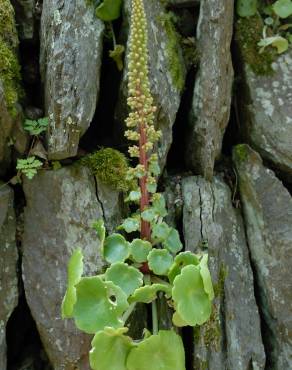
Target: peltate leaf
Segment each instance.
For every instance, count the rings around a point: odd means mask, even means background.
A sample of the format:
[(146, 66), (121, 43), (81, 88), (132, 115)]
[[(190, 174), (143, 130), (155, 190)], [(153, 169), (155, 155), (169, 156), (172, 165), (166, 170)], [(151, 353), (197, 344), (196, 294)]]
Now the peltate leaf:
[(104, 257), (107, 262), (112, 263), (119, 262), (123, 262), (129, 257), (130, 253), (129, 243), (128, 243), (122, 235), (115, 233), (106, 238), (105, 240), (104, 247)]
[(117, 286), (111, 282), (104, 282), (98, 275), (93, 277), (83, 277), (76, 286), (77, 300), (74, 306), (73, 313), (76, 326), (81, 330), (90, 334), (94, 334), (108, 326), (115, 328), (121, 327), (123, 323), (120, 317), (128, 307), (127, 297), (123, 291)]
[(159, 224), (155, 224), (152, 229), (152, 239), (153, 239), (157, 242), (162, 242), (166, 240), (170, 232), (170, 227), (164, 222), (163, 222)]
[(143, 285), (143, 274), (138, 270), (134, 267), (122, 262), (118, 262), (113, 264), (106, 270), (105, 275), (105, 279), (112, 282), (116, 285), (120, 287), (125, 293), (127, 297), (133, 293), (136, 289)]
[(208, 256), (206, 253), (202, 258), (200, 263), (199, 265), (200, 269), (200, 273), (203, 280), (204, 288), (205, 291), (208, 295), (209, 296), (209, 300), (212, 301), (214, 297), (214, 293), (211, 276), (208, 266)]
[(164, 292), (167, 298), (171, 298), (171, 285), (167, 283), (163, 284), (157, 284), (147, 285), (137, 289), (134, 293), (129, 299), (130, 304), (131, 303), (136, 302), (146, 303), (150, 303), (157, 298), (157, 293), (160, 291)]
[(171, 254), (165, 249), (152, 249), (147, 258), (149, 265), (150, 269), (157, 275), (167, 275), (167, 273), (169, 269), (173, 262), (173, 258)]
[(147, 261), (147, 257), (152, 248), (152, 246), (150, 242), (144, 240), (138, 239), (134, 239), (131, 243), (130, 247), (131, 255), (135, 261), (135, 262), (142, 263)]
[(142, 341), (134, 348), (131, 350), (127, 360), (127, 370), (149, 370), (149, 366), (151, 363), (151, 370), (185, 370), (185, 357), (183, 344), (181, 338), (175, 332), (170, 330), (168, 331), (161, 330), (157, 335), (153, 335)]
[(127, 233), (131, 233), (139, 230), (140, 228), (140, 223), (139, 219), (132, 217), (128, 217), (130, 218), (125, 219), (119, 228), (124, 229)]
[(174, 262), (170, 268), (168, 274), (169, 281), (172, 283), (175, 277), (181, 273), (181, 269), (186, 266), (189, 265), (198, 265), (200, 262), (199, 258), (196, 255), (189, 251), (185, 251), (180, 253), (175, 257)]
[(180, 316), (177, 311), (175, 312), (174, 313), (172, 319), (173, 324), (178, 327), (181, 327), (188, 326), (188, 323), (183, 320)]
[(115, 329), (108, 327), (103, 330), (104, 331), (99, 331), (94, 337), (92, 341), (92, 348), (89, 355), (90, 365), (93, 370), (108, 370), (112, 369), (117, 370), (127, 370), (126, 364), (126, 360), (129, 353), (132, 347), (134, 346), (132, 342), (130, 337), (124, 335), (128, 330), (128, 328), (121, 328)]
[(281, 18), (286, 18), (292, 15), (292, 1), (290, 0), (277, 0), (272, 6), (275, 13)]
[(200, 269), (198, 266), (188, 265), (181, 270), (181, 274), (175, 278), (173, 284), (172, 295), (176, 309), (181, 319), (190, 326), (201, 325), (209, 319), (211, 312), (211, 303), (208, 295), (205, 291), (203, 281), (200, 273)]
[(255, 15), (257, 11), (257, 0), (237, 0), (237, 4), (236, 9), (238, 15), (242, 17), (249, 17)]
[(80, 280), (83, 273), (83, 255), (80, 247), (73, 252), (68, 264), (67, 275), (67, 290), (62, 303), (62, 318), (68, 318), (72, 317), (73, 312), (73, 308), (77, 300), (76, 295), (76, 290), (75, 286)]
[(96, 12), (96, 16), (104, 21), (112, 21), (120, 17), (122, 0), (105, 0), (97, 7)]
[(146, 209), (141, 213), (141, 218), (146, 221), (151, 222), (158, 216), (154, 208), (152, 207), (150, 207)]
[(179, 234), (177, 230), (173, 228), (170, 228), (170, 231), (166, 239), (162, 243), (164, 247), (174, 254), (178, 253), (183, 247), (182, 243), (181, 243)]

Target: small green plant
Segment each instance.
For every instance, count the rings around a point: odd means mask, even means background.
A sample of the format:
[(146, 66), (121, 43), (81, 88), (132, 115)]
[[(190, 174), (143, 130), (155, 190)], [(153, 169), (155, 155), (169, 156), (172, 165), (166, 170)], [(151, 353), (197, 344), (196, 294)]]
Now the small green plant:
[(19, 172), (21, 174), (25, 175), (28, 179), (32, 179), (37, 173), (37, 170), (42, 167), (42, 162), (38, 160), (33, 156), (29, 157), (25, 158), (27, 159), (18, 159), (16, 168)]
[[(189, 251), (182, 251), (183, 247), (178, 231), (164, 221), (167, 211), (163, 195), (156, 192), (158, 176), (160, 172), (157, 154), (153, 152), (154, 145), (162, 135), (154, 127), (154, 113), (156, 109), (153, 105), (148, 74), (147, 24), (142, 0), (132, 0), (132, 8), (129, 57), (128, 88), (129, 94), (128, 101), (131, 111), (126, 121), (127, 129), (125, 136), (136, 143), (128, 149), (131, 158), (137, 162), (135, 167), (130, 167), (127, 172), (127, 179), (136, 185), (130, 190), (126, 200), (138, 209), (118, 227), (118, 232), (106, 236), (106, 231), (102, 220), (97, 221), (93, 226), (97, 232), (101, 253), (107, 264), (105, 271), (99, 275), (87, 277), (83, 275), (83, 254), (79, 247), (69, 259), (67, 291), (62, 303), (62, 318), (73, 318), (77, 327), (86, 333), (94, 335), (89, 356), (91, 368), (95, 370), (148, 370), (151, 362), (151, 370), (185, 370), (185, 356), (182, 340), (175, 330), (160, 330), (156, 302), (160, 296), (164, 296), (173, 312), (172, 320), (174, 327), (192, 326), (202, 325), (210, 318), (214, 293), (208, 265), (208, 254), (194, 254)], [(152, 322), (151, 332), (145, 328), (143, 337), (137, 341), (128, 336), (127, 322), (137, 303), (151, 304)]]
[(26, 119), (24, 123), (24, 129), (29, 132), (30, 135), (37, 136), (46, 130), (48, 126), (48, 119), (49, 118), (45, 117), (43, 118), (42, 118), (35, 120)]

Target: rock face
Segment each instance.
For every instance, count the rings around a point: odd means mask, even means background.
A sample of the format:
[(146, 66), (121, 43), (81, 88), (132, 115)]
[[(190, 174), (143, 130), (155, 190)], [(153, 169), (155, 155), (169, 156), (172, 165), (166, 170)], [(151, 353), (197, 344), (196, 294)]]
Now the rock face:
[(238, 145), (234, 151), (234, 160), (239, 180), (239, 188), (243, 206), (248, 242), (252, 260), (256, 273), (256, 282), (261, 303), (261, 309), (265, 323), (266, 334), (265, 338), (268, 351), (268, 369), (279, 370), (292, 368), (292, 285), (291, 269), (292, 251), (292, 199), (289, 193), (275, 176), (273, 172), (263, 166), (260, 156), (247, 145)]
[(13, 207), (13, 191), (7, 186), (0, 188), (0, 369), (6, 370), (6, 335), (5, 330), (7, 322), (13, 310), (16, 306), (18, 301), (18, 288), (17, 267), (18, 255), (15, 238), (16, 230), (16, 226), (15, 215)]
[[(149, 67), (150, 88), (154, 99), (154, 105), (158, 107), (156, 124), (158, 129), (162, 130), (162, 138), (158, 145), (159, 161), (162, 169), (165, 165), (167, 156), (172, 140), (172, 129), (180, 103), (181, 94), (183, 87), (186, 74), (186, 69), (183, 61), (182, 52), (177, 37), (176, 32), (168, 14), (161, 2), (156, 0), (148, 0), (144, 2), (146, 14), (148, 21), (148, 39), (149, 57), (148, 61)], [(127, 54), (126, 57), (126, 63), (120, 89), (120, 97), (116, 112), (116, 118), (119, 122), (119, 127), (123, 126), (122, 123), (126, 117), (127, 109), (126, 101), (127, 95)], [(124, 0), (124, 14), (125, 22), (122, 28), (127, 28), (130, 20), (131, 8), (131, 1)]]
[(259, 314), (254, 295), (253, 275), (250, 264), (242, 219), (239, 210), (234, 209), (231, 202), (231, 194), (229, 188), (219, 177), (215, 177), (211, 183), (200, 177), (189, 177), (182, 180), (183, 220), (183, 231), (187, 250), (209, 252), (209, 264), (215, 289), (215, 299), (213, 311), (210, 321), (195, 331), (194, 369), (207, 369), (211, 370), (230, 369), (245, 370), (249, 368), (260, 369), (265, 369), (265, 355), (261, 337)]
[(89, 126), (94, 114), (99, 91), (100, 68), (102, 55), (102, 40), (104, 25), (94, 14), (94, 7), (83, 0), (64, 1), (60, 0), (44, 1), (41, 22), (41, 56), (40, 61), (41, 73), (44, 84), (46, 112), (50, 123), (47, 137), (49, 158), (54, 159), (61, 159), (76, 155), (80, 136), (84, 133)]
[(18, 28), (19, 36), (20, 40), (29, 40), (33, 39), (35, 28), (35, 12), (38, 10), (36, 4), (35, 0), (12, 0), (11, 2), (15, 9)]
[(197, 41), (196, 43), (200, 57), (199, 69), (196, 78), (191, 111), (189, 119), (189, 125), (187, 139), (186, 160), (190, 168), (199, 174), (210, 180), (213, 175), (214, 162), (220, 154), (222, 143), (223, 135), (229, 119), (231, 99), (231, 92), (233, 73), (230, 48), (233, 26), (233, 2), (222, 0), (201, 0), (200, 13), (197, 31)]
[(103, 217), (102, 207), (97, 198), (94, 179), (87, 168), (77, 166), (73, 166), (54, 171), (44, 171), (40, 173), (31, 181), (27, 180), (24, 184), (24, 189), (26, 200), (23, 243), (23, 277), (27, 301), (33, 317), (36, 322), (44, 347), (55, 370), (88, 369), (88, 352), (90, 345), (90, 337), (79, 332), (72, 321), (61, 319), (61, 304), (66, 288), (66, 272), (68, 260), (74, 249), (81, 247), (85, 256), (85, 262), (87, 273), (92, 274), (101, 268), (101, 261), (99, 251), (99, 241), (95, 232), (91, 227), (92, 222)]
[(272, 76), (256, 76), (247, 64), (244, 68), (245, 87), (245, 94), (241, 95), (243, 99), (239, 105), (242, 109), (243, 122), (245, 134), (249, 143), (263, 158), (271, 163), (273, 167), (283, 172), (287, 178), (292, 181), (292, 52), (291, 50), (278, 57), (272, 65), (272, 67), (275, 72)]

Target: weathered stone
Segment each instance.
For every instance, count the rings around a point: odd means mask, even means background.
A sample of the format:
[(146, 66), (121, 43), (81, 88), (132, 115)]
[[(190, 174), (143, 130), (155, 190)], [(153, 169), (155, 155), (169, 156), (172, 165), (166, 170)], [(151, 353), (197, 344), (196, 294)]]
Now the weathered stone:
[(200, 13), (197, 31), (197, 40), (196, 45), (200, 56), (199, 69), (196, 78), (191, 111), (189, 119), (188, 132), (186, 139), (187, 141), (186, 160), (189, 167), (199, 174), (210, 180), (213, 175), (214, 162), (220, 154), (222, 143), (223, 135), (229, 119), (231, 99), (231, 92), (233, 76), (233, 72), (230, 49), (233, 27), (233, 1), (217, 0), (201, 0)]
[(15, 215), (13, 207), (13, 191), (7, 186), (0, 185), (2, 187), (0, 190), (0, 369), (6, 370), (6, 335), (5, 330), (7, 322), (13, 310), (16, 306), (18, 301), (18, 288), (17, 267), (18, 255), (15, 237), (16, 231), (16, 226)]
[(259, 313), (257, 307), (254, 294), (253, 274), (251, 269), (243, 224), (239, 210), (232, 208), (231, 195), (229, 188), (219, 177), (215, 177), (211, 183), (200, 177), (189, 177), (182, 180), (183, 214), (183, 231), (187, 250), (209, 252), (209, 265), (215, 290), (215, 297), (211, 319), (203, 326), (195, 330), (194, 369), (224, 370), (228, 369), (245, 370), (249, 368), (258, 369), (264, 369), (265, 363), (265, 355), (261, 337)]
[(274, 63), (272, 63), (272, 69), (276, 72), (272, 75), (266, 76), (259, 76), (254, 74), (248, 65), (244, 65), (244, 79), (245, 87), (242, 91), (238, 105), (241, 111), (242, 122), (247, 141), (263, 158), (271, 163), (273, 167), (281, 171), (292, 181), (292, 51), (290, 50), (278, 57)]
[[(156, 125), (162, 132), (162, 137), (158, 145), (158, 152), (161, 169), (165, 165), (167, 156), (172, 140), (172, 129), (180, 103), (181, 94), (183, 87), (186, 74), (186, 69), (183, 61), (182, 52), (172, 24), (166, 10), (160, 1), (154, 0), (148, 0), (144, 2), (146, 16), (148, 20), (148, 42), (149, 56), (148, 60), (150, 85), (151, 90), (154, 100), (154, 105), (157, 106)], [(116, 117), (120, 127), (125, 127), (122, 123), (126, 117), (128, 109), (126, 104), (127, 92), (128, 53), (126, 56), (126, 63), (120, 88), (120, 96), (116, 112)], [(131, 1), (124, 0), (124, 24), (122, 28), (128, 30), (131, 11)]]
[(271, 170), (264, 167), (260, 156), (247, 145), (240, 145), (234, 148), (233, 156), (239, 180), (239, 187), (243, 208), (249, 248), (256, 275), (256, 283), (266, 330), (265, 339), (267, 347), (268, 369), (279, 370), (292, 368), (292, 280), (291, 271), (292, 249), (292, 200), (291, 196)]
[(102, 266), (99, 248), (99, 242), (95, 232), (91, 227), (92, 223), (103, 216), (102, 207), (96, 196), (96, 191), (94, 178), (86, 167), (72, 166), (55, 171), (41, 171), (31, 180), (24, 180), (24, 191), (26, 199), (23, 244), (23, 277), (27, 301), (41, 337), (44, 347), (55, 370), (82, 370), (89, 369), (88, 358), (88, 352), (90, 348), (90, 336), (81, 333), (75, 326), (74, 321), (61, 319), (61, 303), (66, 289), (67, 269), (68, 260), (73, 251), (78, 247), (82, 248), (85, 256), (85, 274), (95, 274)]
[(44, 84), (46, 113), (49, 118), (49, 127), (47, 137), (49, 159), (62, 159), (76, 155), (80, 138), (88, 128), (94, 115), (99, 92), (100, 69), (102, 54), (102, 39), (104, 27), (103, 22), (94, 15), (94, 6), (83, 0), (66, 1), (60, 0), (44, 1), (41, 22), (41, 56), (40, 61), (41, 73)]
[(34, 35), (35, 27), (35, 19), (34, 14), (35, 16), (36, 5), (35, 0), (11, 0), (15, 10), (18, 29), (19, 38), (22, 40), (32, 40)]

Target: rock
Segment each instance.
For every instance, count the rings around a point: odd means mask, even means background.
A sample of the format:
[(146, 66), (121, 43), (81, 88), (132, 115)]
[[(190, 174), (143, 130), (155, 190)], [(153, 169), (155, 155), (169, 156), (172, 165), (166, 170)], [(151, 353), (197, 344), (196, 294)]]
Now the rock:
[(54, 370), (89, 369), (88, 359), (91, 337), (80, 332), (75, 326), (74, 321), (61, 319), (61, 303), (66, 290), (67, 266), (70, 255), (77, 247), (81, 247), (85, 256), (85, 274), (95, 274), (102, 266), (99, 248), (99, 242), (95, 232), (91, 227), (92, 223), (103, 216), (102, 207), (96, 196), (96, 191), (94, 179), (87, 168), (74, 165), (55, 171), (41, 171), (31, 180), (24, 180), (24, 190), (26, 201), (24, 220), (23, 251), (23, 276), (26, 298), (33, 317), (36, 323), (43, 344)]
[[(162, 169), (166, 162), (167, 155), (172, 141), (172, 129), (180, 103), (181, 95), (186, 75), (186, 69), (183, 60), (182, 53), (176, 32), (168, 14), (161, 2), (156, 0), (148, 0), (144, 2), (145, 10), (148, 21), (148, 40), (149, 56), (148, 61), (149, 69), (150, 87), (154, 100), (154, 104), (157, 108), (156, 127), (162, 131), (162, 138), (158, 145), (158, 152), (160, 165)], [(120, 88), (120, 95), (118, 105), (116, 111), (116, 119), (119, 123), (119, 128), (124, 127), (123, 121), (126, 117), (128, 110), (126, 103), (127, 95), (127, 70), (128, 58), (126, 53), (126, 63)], [(131, 1), (127, 0), (124, 3), (124, 24), (122, 29), (129, 29), (129, 22), (131, 11)]]
[(88, 128), (94, 115), (99, 92), (100, 69), (102, 56), (102, 42), (104, 26), (102, 21), (97, 18), (94, 13), (94, 7), (83, 0), (69, 1), (53, 0), (44, 2), (41, 20), (41, 53), (40, 62), (42, 79), (44, 83), (46, 113), (49, 118), (49, 128), (47, 136), (49, 159), (63, 159), (76, 155), (80, 138)]
[(189, 118), (188, 133), (186, 137), (187, 142), (186, 157), (186, 162), (190, 168), (210, 181), (213, 175), (214, 162), (219, 157), (222, 145), (223, 135), (229, 119), (231, 100), (231, 92), (233, 76), (233, 71), (231, 58), (230, 47), (233, 29), (233, 2), (222, 0), (201, 0), (200, 13), (197, 31), (197, 41), (196, 43), (200, 57), (199, 68), (196, 77), (191, 111)]
[(245, 370), (249, 368), (258, 369), (265, 369), (265, 355), (261, 337), (260, 320), (254, 293), (253, 273), (250, 264), (243, 223), (239, 210), (233, 208), (231, 200), (231, 193), (228, 187), (221, 178), (216, 176), (211, 183), (200, 177), (187, 177), (182, 180), (183, 214), (183, 231), (186, 249), (198, 252), (209, 252), (209, 265), (214, 285), (215, 297), (211, 319), (204, 325), (195, 329), (194, 369), (224, 370), (228, 369)]
[(17, 270), (18, 254), (15, 237), (16, 233), (16, 224), (15, 215), (13, 207), (13, 201), (14, 199), (13, 192), (10, 187), (1, 185), (0, 194), (0, 369), (6, 370), (6, 335), (5, 331), (7, 322), (10, 316), (17, 304), (18, 300), (18, 283)]
[(35, 13), (36, 5), (35, 0), (11, 0), (12, 3), (15, 9), (19, 38), (22, 40), (32, 40), (34, 35), (35, 27)]
[(200, 0), (168, 0), (169, 5), (176, 7), (193, 7), (199, 4), (200, 2)]
[(279, 370), (292, 368), (292, 280), (291, 271), (292, 249), (292, 198), (288, 191), (276, 177), (272, 171), (264, 167), (260, 156), (247, 145), (240, 145), (234, 148), (233, 157), (238, 175), (240, 195), (242, 200), (249, 248), (256, 276), (256, 284), (264, 322), (268, 361), (268, 369)]
[(239, 102), (240, 112), (243, 119), (244, 131), (248, 143), (267, 161), (276, 169), (282, 172), (289, 181), (292, 181), (292, 51), (290, 50), (279, 56), (273, 64), (272, 62), (273, 75), (263, 76), (256, 75), (247, 64), (244, 67), (244, 84), (243, 93)]

